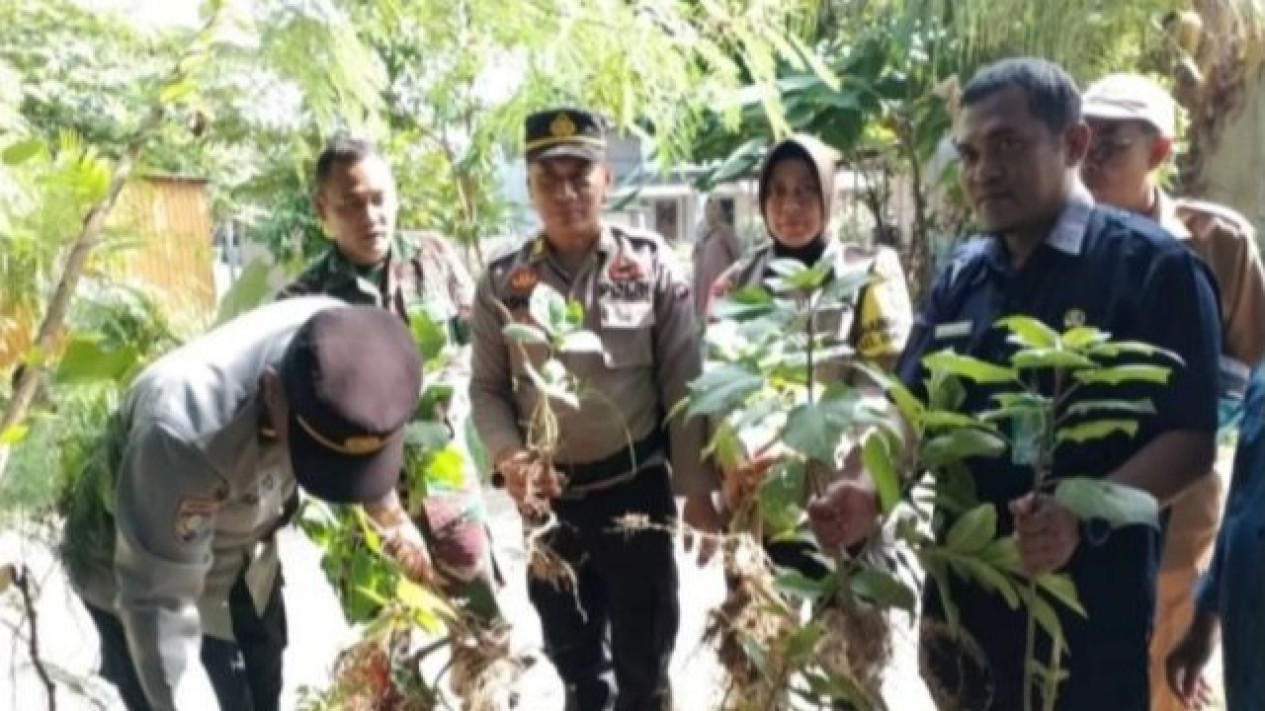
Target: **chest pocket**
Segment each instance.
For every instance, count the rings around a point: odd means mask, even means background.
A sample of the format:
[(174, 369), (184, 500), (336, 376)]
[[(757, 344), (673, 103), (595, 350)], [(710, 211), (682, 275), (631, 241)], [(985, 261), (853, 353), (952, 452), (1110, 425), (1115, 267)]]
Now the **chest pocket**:
[(603, 344), (605, 365), (611, 369), (619, 369), (649, 366), (653, 361), (653, 327), (655, 323), (654, 301), (648, 299), (631, 301), (603, 299), (600, 304), (600, 334)]

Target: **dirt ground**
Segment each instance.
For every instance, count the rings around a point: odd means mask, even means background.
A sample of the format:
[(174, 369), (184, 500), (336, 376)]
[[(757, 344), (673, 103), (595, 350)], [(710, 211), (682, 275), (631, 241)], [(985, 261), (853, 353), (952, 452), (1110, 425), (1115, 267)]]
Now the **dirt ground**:
[[(81, 605), (69, 590), (47, 548), (21, 532), (11, 530), (0, 534), (0, 562), (22, 560), (42, 582), (38, 607), (40, 651), (58, 685), (58, 711), (121, 708), (110, 687), (93, 674), (98, 662), (96, 635)], [(319, 568), (319, 551), (294, 529), (282, 533), (290, 639), (285, 662), (284, 709), (296, 709), (304, 688), (319, 688), (328, 682), (330, 666), (337, 651), (351, 640), (351, 631), (342, 621), (338, 605)], [(676, 706), (681, 711), (705, 711), (715, 707), (718, 672), (713, 653), (699, 644), (707, 611), (720, 603), (724, 593), (721, 572), (716, 562), (701, 569), (678, 548), (681, 571), (682, 623), (672, 669)], [(510, 619), (515, 621), (514, 647), (540, 659), (521, 680), (521, 708), (527, 711), (562, 711), (562, 689), (550, 665), (540, 655), (540, 625), (526, 598), (523, 552), (519, 543), (517, 515), (506, 497), (493, 492), (488, 499), (497, 547), (509, 581), (504, 596)], [(26, 626), (16, 631), (22, 622), (16, 595), (6, 594), (0, 607), (0, 626), (6, 630), (0, 640), (0, 709), (35, 711), (47, 708), (44, 693), (28, 657)], [(895, 711), (921, 711), (933, 709), (917, 671), (913, 627), (901, 627), (898, 632), (895, 661), (883, 684), (889, 707)]]

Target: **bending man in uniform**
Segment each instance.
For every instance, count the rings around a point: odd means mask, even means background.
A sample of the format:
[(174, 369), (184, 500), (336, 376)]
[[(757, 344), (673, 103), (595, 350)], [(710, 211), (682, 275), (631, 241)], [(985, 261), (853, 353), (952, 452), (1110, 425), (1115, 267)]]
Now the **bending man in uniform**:
[(544, 232), (491, 263), (478, 285), (472, 322), (473, 348), (471, 398), (477, 428), (511, 495), (522, 504), (531, 454), (525, 448), (525, 424), (540, 394), (531, 384), (517, 349), (511, 350), (502, 333), (508, 319), (530, 321), (528, 305), (536, 285), (547, 285), (584, 307), (584, 327), (601, 338), (603, 353), (563, 354), (564, 363), (593, 393), (583, 396), (577, 410), (554, 401), (561, 437), (555, 463), (568, 483), (551, 504), (560, 524), (547, 544), (574, 568), (578, 590), (560, 590), (544, 580), (528, 579), (529, 597), (541, 617), (546, 651), (567, 688), (568, 709), (646, 711), (670, 708), (668, 669), (679, 624), (678, 579), (671, 536), (652, 531), (629, 534), (615, 530), (617, 518), (631, 514), (664, 526), (676, 518), (673, 488), (687, 496), (686, 519), (696, 527), (714, 531), (717, 525), (710, 497), (716, 481), (700, 460), (701, 430), (677, 417), (664, 430), (664, 416), (687, 392), (687, 384), (700, 373), (700, 352), (689, 285), (661, 236), (605, 224), (601, 212), (612, 181), (599, 117), (568, 109), (535, 113), (525, 122), (530, 195)]
[[(282, 291), (281, 298), (322, 293), (353, 304), (383, 307), (404, 321), (425, 317), (444, 329), (449, 345), (459, 349), (447, 368), (436, 375), (439, 381), (453, 386), (454, 403), (434, 416), (444, 419), (459, 443), (465, 435), (468, 321), (473, 297), (473, 283), (454, 250), (438, 235), (424, 234), (415, 246), (396, 239), (397, 193), (390, 165), (373, 145), (360, 139), (341, 138), (333, 140), (318, 158), (315, 171), (314, 206), (334, 242), (329, 251)], [(459, 486), (448, 488), (432, 482), (420, 507), (406, 500), (408, 509), (422, 513), (416, 521), (429, 544), (442, 584), (484, 621), (500, 623), (487, 518), (477, 473), (467, 466)]]
[(403, 427), (417, 405), (421, 384), (420, 359), (408, 331), (398, 319), (377, 309), (348, 307), (332, 299), (309, 298), (262, 307), (197, 338), (153, 363), (139, 375), (111, 423), (103, 458), (115, 495), (110, 509), (113, 532), (66, 531), (65, 536), (103, 536), (114, 545), (101, 546), (99, 538), (68, 542), (80, 548), (94, 544), (101, 552), (69, 573), (101, 636), (102, 674), (117, 687), (128, 710), (278, 710), (286, 629), (275, 535), (298, 507), (298, 489), (330, 502), (363, 504), (382, 530), (387, 546), (413, 577), (426, 582), (430, 574), (420, 537), (393, 494), (402, 458)]
[[(980, 71), (966, 87), (955, 133), (965, 191), (988, 234), (969, 243), (938, 277), (922, 307), (896, 371), (908, 388), (922, 393), (923, 356), (947, 348), (989, 361), (1006, 360), (1015, 348), (994, 324), (1002, 316), (1026, 314), (1060, 331), (1078, 325), (1097, 327), (1117, 339), (1142, 341), (1173, 351), (1185, 361), (1165, 385), (1078, 389), (1067, 404), (1103, 397), (1152, 400), (1156, 413), (1140, 417), (1137, 434), (1060, 447), (1055, 455), (1054, 472), (1098, 477), (1146, 491), (1166, 507), (1210, 470), (1215, 450), (1220, 323), (1212, 280), (1200, 260), (1149, 220), (1098, 207), (1079, 181), (1079, 167), (1091, 141), (1089, 129), (1081, 120), (1079, 91), (1064, 70), (1041, 59), (1001, 61)], [(1010, 424), (1011, 449), (999, 458), (971, 460), (967, 468), (979, 502), (996, 506), (999, 535), (1016, 535), (1022, 571), (1033, 578), (1064, 570), (1072, 577), (1088, 618), (1058, 610), (1067, 641), (1069, 677), (1060, 685), (1057, 709), (1072, 711), (1149, 711), (1148, 648), (1159, 547), (1159, 533), (1140, 525), (1105, 532), (1091, 522), (1086, 537), (1077, 518), (1050, 498), (1029, 495), (1036, 429)], [(963, 707), (985, 711), (1024, 708), (1025, 613), (974, 584), (948, 580), (962, 629), (978, 643), (990, 678), (971, 679)], [(858, 465), (809, 509), (818, 540), (830, 551), (855, 544), (870, 534), (877, 518), (873, 484)], [(925, 671), (940, 689), (960, 687), (960, 649), (952, 642), (923, 638)], [(999, 387), (964, 382), (966, 414), (986, 411)], [(928, 587), (923, 618), (943, 626), (946, 613), (937, 591)], [(956, 518), (944, 514), (935, 534), (942, 538)]]
[[(1221, 358), (1221, 427), (1227, 430), (1237, 418), (1251, 367), (1265, 355), (1265, 279), (1252, 225), (1232, 209), (1207, 202), (1172, 198), (1158, 184), (1155, 172), (1171, 158), (1176, 128), (1176, 104), (1163, 88), (1144, 76), (1121, 74), (1107, 77), (1087, 88), (1083, 112), (1094, 135), (1081, 175), (1098, 201), (1147, 216), (1197, 254), (1210, 267), (1220, 291), (1224, 352)], [(1193, 587), (1201, 571), (1207, 567), (1218, 528), (1226, 476), (1214, 470), (1171, 506), (1160, 571), (1151, 659), (1152, 711), (1180, 711), (1186, 705), (1171, 693), (1165, 678), (1165, 659), (1194, 617)]]

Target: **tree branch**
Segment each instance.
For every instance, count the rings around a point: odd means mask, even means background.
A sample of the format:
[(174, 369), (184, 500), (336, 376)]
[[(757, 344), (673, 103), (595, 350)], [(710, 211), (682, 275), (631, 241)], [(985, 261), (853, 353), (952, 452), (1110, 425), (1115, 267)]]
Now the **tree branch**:
[(29, 623), (28, 652), (36, 672), (46, 691), (49, 711), (56, 711), (56, 687), (43, 661), (39, 652), (38, 619), (30, 570), (23, 565), (13, 577), (13, 582), (21, 595), (24, 613)]

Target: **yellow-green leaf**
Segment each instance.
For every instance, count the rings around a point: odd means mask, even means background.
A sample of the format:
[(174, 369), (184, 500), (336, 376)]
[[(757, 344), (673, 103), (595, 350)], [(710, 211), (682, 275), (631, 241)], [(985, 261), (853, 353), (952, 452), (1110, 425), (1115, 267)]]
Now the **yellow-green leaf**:
[(1105, 384), (1114, 386), (1124, 383), (1144, 383), (1163, 384), (1167, 383), (1171, 373), (1169, 368), (1151, 365), (1138, 365), (1134, 364), (1110, 367), (1097, 370), (1084, 370), (1074, 373), (1073, 377), (1082, 384)]
[(1014, 370), (993, 364), (983, 360), (949, 351), (942, 351), (924, 357), (923, 363), (930, 371), (938, 371), (970, 380), (982, 384), (996, 384), (1014, 382), (1017, 378), (1017, 374)]
[(1021, 316), (1012, 316), (998, 320), (995, 326), (1011, 331), (1011, 340), (1024, 348), (1035, 349), (1053, 348), (1059, 342), (1059, 334), (1040, 320), (1031, 317)]
[(854, 594), (881, 607), (898, 609), (912, 613), (916, 604), (915, 593), (894, 576), (883, 571), (870, 568), (864, 568), (847, 577), (849, 588)]
[(877, 491), (881, 512), (885, 515), (893, 510), (900, 501), (900, 481), (894, 461), (895, 455), (890, 448), (891, 443), (886, 436), (877, 431), (870, 434), (865, 441), (862, 452), (862, 460), (865, 468), (875, 485)]
[(1079, 598), (1075, 583), (1068, 574), (1048, 574), (1038, 578), (1036, 582), (1039, 588), (1061, 603), (1066, 607), (1082, 617), (1088, 616)]
[(1059, 428), (1056, 434), (1057, 441), (1061, 443), (1068, 442), (1077, 444), (1106, 438), (1115, 434), (1123, 434), (1129, 437), (1135, 436), (1138, 428), (1137, 420), (1097, 420)]
[(14, 446), (20, 443), (25, 439), (29, 432), (29, 427), (25, 425), (13, 425), (0, 433), (0, 445), (8, 447)]
[(962, 515), (953, 525), (948, 532), (945, 545), (949, 550), (962, 555), (974, 555), (979, 553), (996, 537), (997, 525), (997, 512), (992, 504), (982, 504)]

